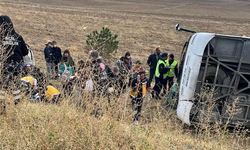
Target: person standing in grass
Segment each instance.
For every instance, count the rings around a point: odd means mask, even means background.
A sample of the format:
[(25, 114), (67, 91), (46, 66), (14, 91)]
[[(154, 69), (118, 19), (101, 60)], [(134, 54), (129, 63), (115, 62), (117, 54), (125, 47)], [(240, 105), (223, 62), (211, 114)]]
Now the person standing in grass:
[(132, 105), (134, 113), (134, 124), (137, 125), (138, 125), (139, 117), (141, 113), (142, 106), (144, 98), (146, 94), (146, 92), (149, 92), (150, 94), (150, 88), (148, 83), (148, 79), (145, 75), (145, 71), (140, 71), (138, 76), (137, 78), (133, 80), (132, 87), (131, 95), (132, 99)]
[(178, 78), (178, 62), (174, 60), (174, 54), (170, 54), (169, 57), (169, 59), (167, 60), (165, 60), (167, 66), (169, 66), (170, 70), (167, 75), (165, 87), (165, 89), (167, 89), (166, 87), (168, 82), (168, 91), (169, 91), (173, 84), (173, 81), (174, 77)]
[(57, 42), (55, 41), (52, 42), (53, 46), (53, 49), (55, 53), (55, 62), (54, 60), (55, 66), (55, 72), (57, 76), (59, 70), (58, 65), (60, 62), (62, 58), (62, 54), (61, 49), (57, 46)]
[[(168, 66), (167, 66), (165, 61), (168, 59), (168, 53), (164, 53), (160, 56), (163, 58), (159, 60), (156, 67), (155, 76), (155, 86), (153, 87), (154, 91), (153, 96), (157, 98), (157, 99), (161, 99), (160, 97), (160, 93), (163, 87), (165, 88), (167, 75), (168, 75), (169, 70)], [(167, 89), (164, 89), (164, 93), (166, 90)]]
[(128, 72), (130, 72), (132, 68), (132, 59), (129, 52), (128, 51), (125, 55), (125, 57), (124, 64)]
[(19, 90), (19, 86), (23, 63), (23, 57), (28, 54), (28, 50), (25, 42), (22, 37), (22, 36), (15, 32), (12, 21), (11, 20), (8, 16), (2, 16), (4, 15), (0, 16), (0, 36), (1, 56), (0, 54), (1, 62), (1, 78), (0, 83), (1, 87), (0, 92), (0, 114), (5, 113), (6, 108), (5, 101), (5, 92), (9, 90), (11, 90), (11, 94), (13, 95), (14, 100), (14, 104), (17, 105), (20, 101), (21, 95), (21, 91)]
[(72, 68), (69, 63), (68, 61), (68, 57), (67, 56), (63, 56), (63, 60), (62, 58), (63, 62), (63, 63), (60, 68), (59, 72), (60, 76), (65, 70), (66, 68), (70, 73), (70, 77), (72, 74)]
[(150, 70), (149, 85), (151, 85), (151, 83), (155, 74), (156, 67), (158, 62), (161, 58), (161, 50), (159, 46), (158, 49), (157, 47), (155, 53), (151, 54), (148, 59), (147, 62), (148, 66), (149, 64)]
[(53, 78), (55, 75), (55, 70), (54, 72), (55, 68), (55, 57), (56, 59), (54, 49), (52, 47), (52, 43), (49, 39), (45, 45), (46, 45), (46, 46), (44, 50), (44, 54), (46, 62), (47, 70), (47, 77), (49, 78)]
[[(68, 59), (68, 66), (69, 64), (72, 68), (72, 73), (76, 72), (75, 71), (75, 64), (73, 60), (69, 50), (67, 49), (63, 52), (63, 56), (66, 56)], [(61, 63), (62, 64), (65, 62), (62, 60)]]

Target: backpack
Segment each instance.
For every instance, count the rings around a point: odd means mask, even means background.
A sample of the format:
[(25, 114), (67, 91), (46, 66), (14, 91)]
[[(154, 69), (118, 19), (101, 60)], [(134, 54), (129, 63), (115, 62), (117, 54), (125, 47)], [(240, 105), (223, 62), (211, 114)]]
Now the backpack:
[(60, 77), (59, 81), (64, 84), (68, 82), (70, 78), (70, 71), (68, 69), (66, 64), (64, 62), (65, 68), (65, 69), (61, 76)]
[(23, 61), (24, 59), (24, 63), (25, 65), (29, 64), (35, 66), (35, 61), (33, 53), (30, 49), (28, 49), (28, 53), (25, 57), (24, 55)]

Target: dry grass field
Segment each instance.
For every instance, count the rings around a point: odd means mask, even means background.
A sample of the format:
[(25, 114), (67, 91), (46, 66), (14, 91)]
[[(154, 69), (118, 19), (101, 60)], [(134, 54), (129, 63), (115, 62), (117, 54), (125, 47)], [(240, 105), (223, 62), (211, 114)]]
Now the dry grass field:
[[(164, 0), (59, 0), (52, 1), (46, 0), (0, 0), (0, 15), (8, 15), (12, 20), (16, 30), (30, 46), (34, 53), (37, 66), (45, 70), (45, 63), (43, 51), (47, 40), (56, 40), (63, 51), (68, 47), (75, 61), (89, 58), (85, 52), (86, 36), (94, 30), (100, 31), (103, 27), (108, 27), (112, 33), (118, 35), (119, 44), (118, 53), (106, 61), (111, 67), (115, 60), (128, 51), (132, 53), (133, 61), (140, 60), (147, 69), (146, 60), (159, 44), (164, 52), (174, 53), (178, 61), (185, 41), (189, 38), (190, 33), (178, 32), (174, 30), (175, 23), (179, 23), (183, 27), (198, 31), (241, 36), (243, 35), (250, 36), (250, 1), (246, 0)], [(249, 136), (245, 135), (245, 131), (241, 132), (224, 130), (219, 127), (200, 129), (189, 129), (178, 120), (174, 112), (167, 112), (164, 101), (158, 102), (146, 98), (142, 114), (142, 119), (139, 126), (133, 126), (132, 121), (132, 114), (129, 105), (130, 99), (127, 95), (121, 99), (119, 105), (122, 109), (122, 119), (118, 122), (110, 111), (103, 120), (97, 119), (91, 115), (77, 111), (69, 98), (61, 106), (29, 103), (25, 101), (17, 107), (8, 108), (7, 117), (0, 116), (0, 149), (199, 149), (249, 149)]]

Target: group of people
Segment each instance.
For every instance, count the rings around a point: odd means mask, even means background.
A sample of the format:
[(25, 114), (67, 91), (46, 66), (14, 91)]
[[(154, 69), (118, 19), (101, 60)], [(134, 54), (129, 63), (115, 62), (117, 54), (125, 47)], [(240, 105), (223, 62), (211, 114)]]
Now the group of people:
[[(167, 55), (169, 54), (167, 53), (163, 53), (161, 56), (161, 51), (160, 47), (156, 48), (156, 49), (155, 53), (150, 55), (147, 61), (147, 63), (150, 67), (150, 73), (149, 84), (151, 84), (153, 78), (155, 75), (155, 85), (153, 88), (154, 91), (153, 96), (158, 99), (161, 99), (160, 93), (163, 88), (163, 91), (162, 96), (166, 95), (167, 90), (169, 91), (173, 84), (174, 77), (178, 78), (178, 63), (175, 59), (174, 61), (174, 54)], [(167, 87), (167, 83), (168, 85), (168, 90)]]
[(70, 72), (71, 76), (75, 68), (75, 64), (72, 58), (68, 49), (65, 50), (62, 56), (61, 49), (57, 46), (57, 42), (48, 40), (45, 45), (46, 45), (45, 49), (44, 50), (45, 62), (46, 60), (47, 74), (48, 78), (57, 78), (58, 76), (58, 74), (62, 74), (66, 67), (67, 68), (71, 71)]
[[(99, 98), (107, 97), (109, 104), (111, 95), (116, 98), (120, 97), (128, 87), (131, 87), (131, 95), (134, 114), (134, 124), (138, 124), (139, 117), (141, 112), (143, 101), (147, 93), (151, 93), (154, 98), (161, 99), (160, 93), (163, 88), (163, 95), (167, 93), (167, 82), (168, 84), (168, 90), (172, 86), (174, 77), (178, 77), (177, 61), (174, 60), (174, 55), (165, 53), (161, 54), (161, 50), (160, 47), (156, 48), (155, 53), (149, 56), (147, 63), (150, 68), (150, 73), (149, 80), (146, 76), (146, 72), (140, 60), (135, 61), (134, 69), (131, 54), (128, 52), (122, 57), (114, 63), (112, 69), (105, 63), (104, 63), (97, 50), (91, 50), (89, 53), (89, 61), (85, 61), (81, 60), (75, 65), (71, 56), (69, 50), (65, 50), (62, 55), (61, 50), (57, 45), (57, 41), (47, 41), (45, 45), (44, 54), (46, 62), (47, 72), (47, 78), (50, 79), (57, 78), (59, 73), (59, 81), (67, 72), (72, 77), (62, 84), (70, 94), (74, 93), (79, 103), (84, 103), (82, 99), (79, 98), (83, 91), (87, 91), (94, 97)], [(26, 87), (33, 88), (28, 92), (35, 91), (40, 85), (47, 89), (51, 89), (50, 96), (46, 97), (51, 100), (55, 94), (59, 96), (60, 92), (48, 84), (48, 81), (41, 72), (40, 69), (35, 67), (34, 64), (27, 64), (23, 65), (23, 57), (28, 55), (29, 52), (25, 42), (20, 35), (15, 32), (12, 22), (8, 16), (0, 16), (0, 26), (1, 32), (2, 50), (6, 50), (7, 58), (4, 62), (2, 74), (3, 79), (1, 82), (2, 89), (0, 92), (1, 104), (5, 107), (4, 100), (6, 91), (11, 87), (16, 105), (20, 102), (21, 95), (20, 86), (17, 86), (21, 80), (25, 83)], [(155, 75), (155, 85), (151, 90), (151, 83)], [(25, 69), (25, 73), (20, 73)], [(28, 87), (26, 83), (30, 84)], [(31, 94), (36, 95), (37, 93)], [(73, 92), (73, 87), (75, 87)]]

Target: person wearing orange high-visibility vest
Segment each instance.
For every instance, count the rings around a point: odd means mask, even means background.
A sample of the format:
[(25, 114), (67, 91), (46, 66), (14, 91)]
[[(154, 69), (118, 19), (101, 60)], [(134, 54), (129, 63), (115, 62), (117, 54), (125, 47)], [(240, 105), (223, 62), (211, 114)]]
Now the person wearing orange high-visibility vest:
[(171, 67), (170, 68), (170, 70), (167, 74), (167, 82), (165, 86), (166, 87), (168, 83), (168, 91), (169, 91), (173, 84), (173, 80), (175, 76), (177, 79), (178, 75), (178, 62), (174, 60), (174, 54), (170, 54), (169, 57), (169, 59), (165, 61), (167, 66)]

